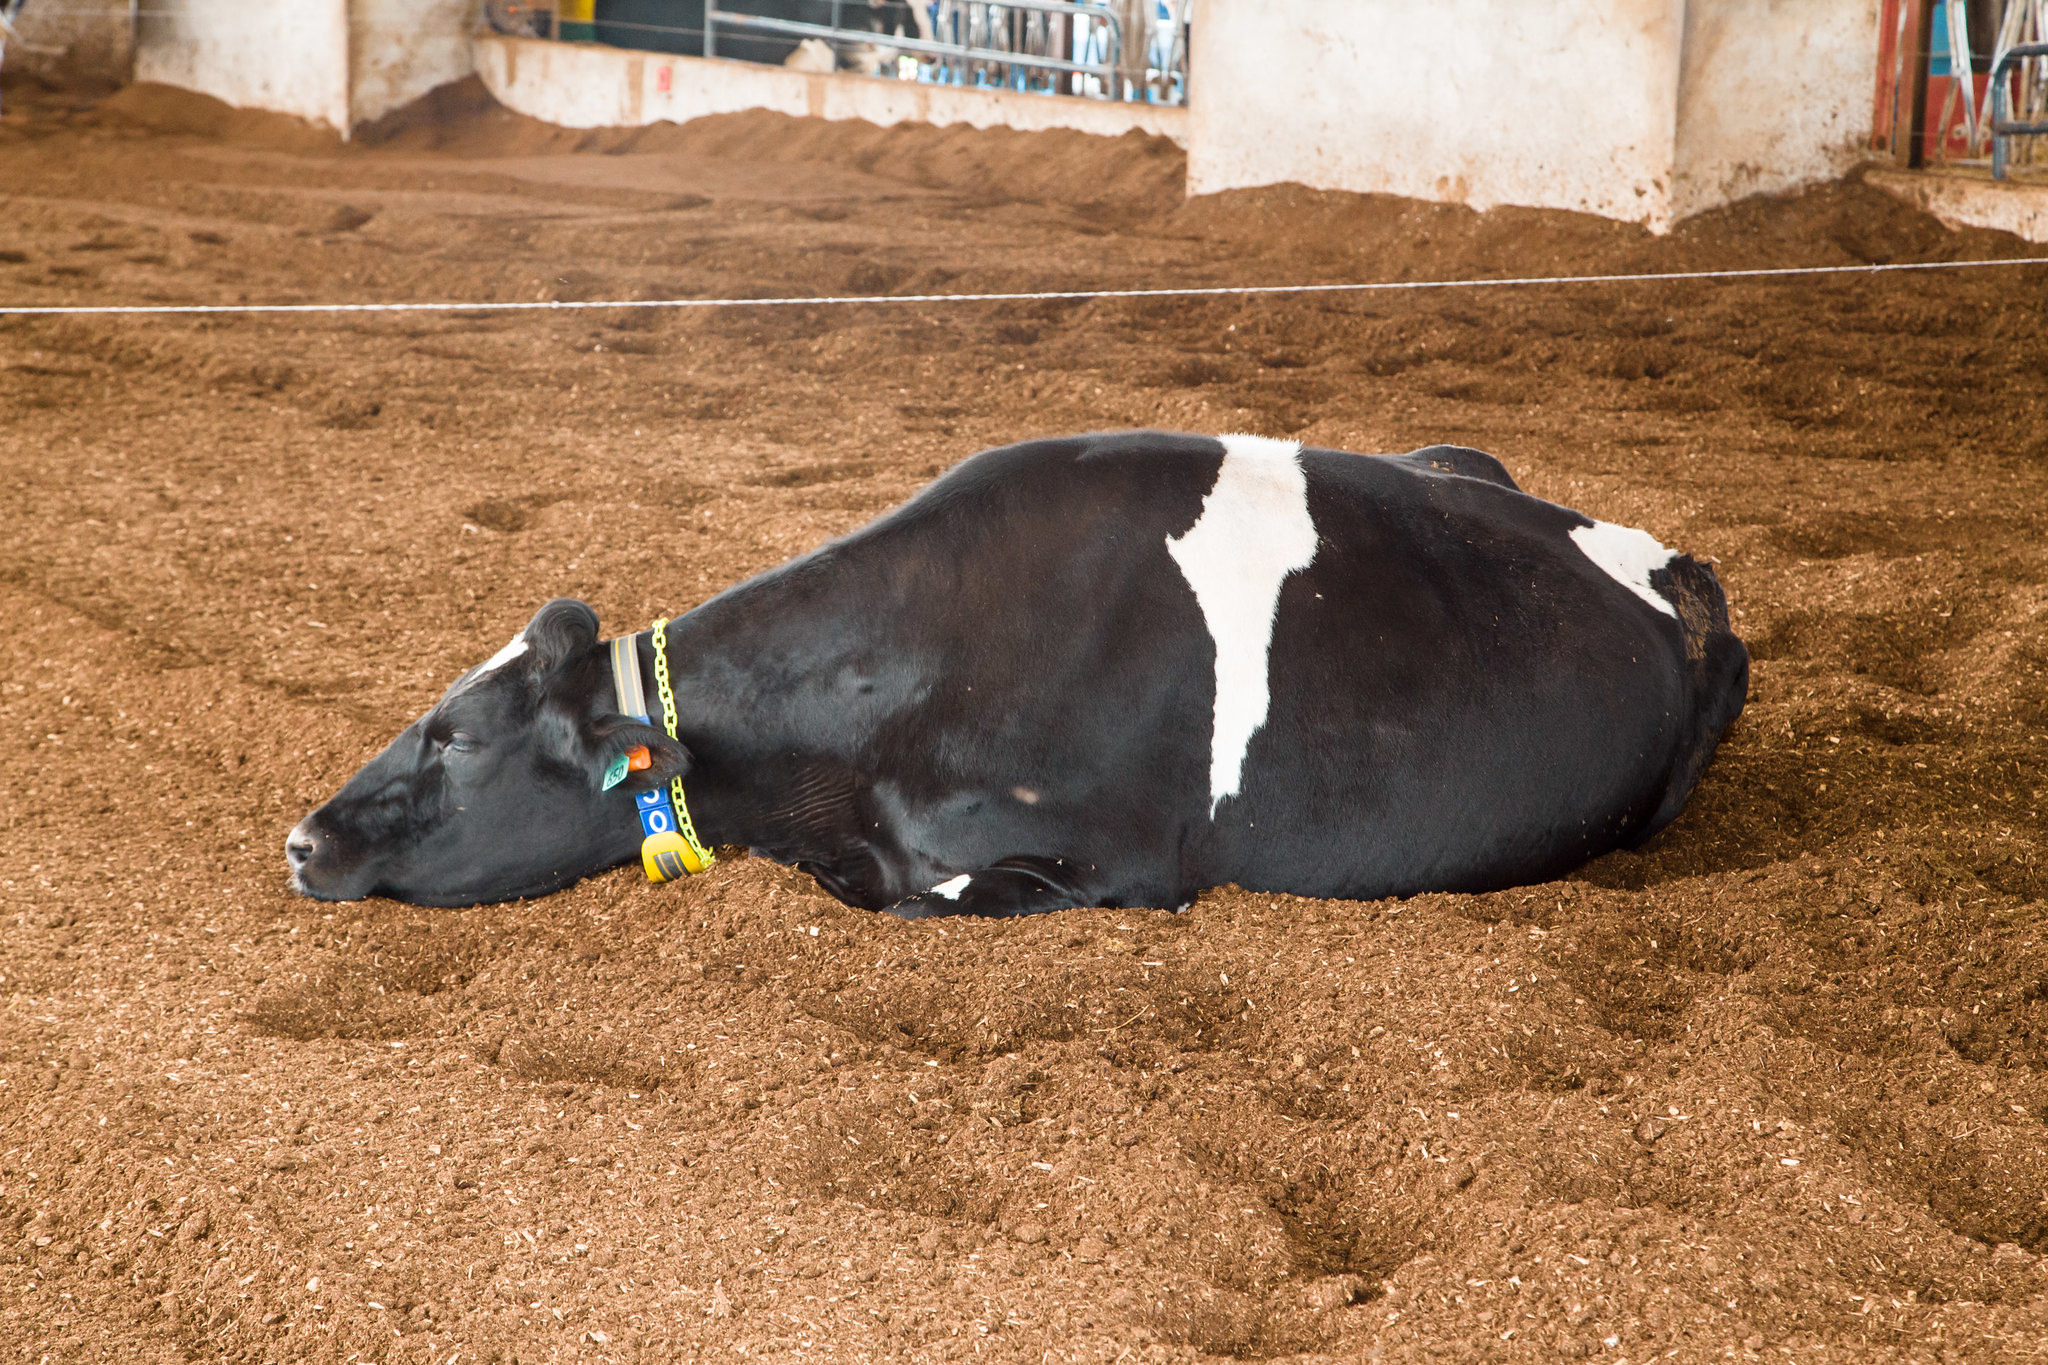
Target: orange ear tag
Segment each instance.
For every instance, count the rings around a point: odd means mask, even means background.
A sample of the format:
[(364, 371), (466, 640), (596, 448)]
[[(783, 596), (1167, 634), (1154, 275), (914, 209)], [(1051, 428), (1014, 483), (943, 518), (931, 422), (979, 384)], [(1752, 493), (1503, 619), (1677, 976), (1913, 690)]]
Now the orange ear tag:
[(629, 770), (634, 771), (642, 771), (651, 768), (651, 757), (649, 749), (645, 746), (636, 746), (626, 751)]

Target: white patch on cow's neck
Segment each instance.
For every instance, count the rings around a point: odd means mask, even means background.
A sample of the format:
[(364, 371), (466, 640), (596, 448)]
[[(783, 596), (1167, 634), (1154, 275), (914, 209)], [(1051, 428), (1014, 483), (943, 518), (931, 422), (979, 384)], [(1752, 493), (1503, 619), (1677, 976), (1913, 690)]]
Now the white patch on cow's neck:
[(1649, 579), (1652, 572), (1669, 564), (1676, 555), (1646, 532), (1614, 524), (1596, 521), (1592, 525), (1573, 529), (1570, 533), (1571, 539), (1593, 564), (1658, 611), (1675, 619), (1677, 614), (1673, 605), (1654, 589)]
[(1201, 515), (1185, 535), (1167, 538), (1166, 546), (1193, 591), (1215, 645), (1215, 689), (1211, 759), (1211, 815), (1224, 798), (1238, 793), (1249, 742), (1266, 721), (1269, 708), (1269, 655), (1281, 587), (1288, 574), (1308, 567), (1319, 543), (1307, 505), (1305, 474), (1299, 462), (1300, 443), (1243, 435), (1222, 436), (1225, 454), (1214, 486), (1205, 498)]
[(956, 901), (971, 883), (971, 875), (961, 874), (931, 887), (929, 892)]
[(473, 671), (472, 678), (479, 678), (520, 657), (528, 650), (529, 645), (522, 631), (517, 634), (503, 647)]

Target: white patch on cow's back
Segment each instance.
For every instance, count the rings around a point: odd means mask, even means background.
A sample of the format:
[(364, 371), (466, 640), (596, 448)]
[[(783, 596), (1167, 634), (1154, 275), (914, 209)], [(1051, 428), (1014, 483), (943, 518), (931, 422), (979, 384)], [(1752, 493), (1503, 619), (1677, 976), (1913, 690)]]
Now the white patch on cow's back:
[(1167, 538), (1166, 547), (1193, 591), (1215, 645), (1215, 689), (1211, 760), (1211, 815), (1224, 798), (1238, 793), (1249, 742), (1266, 721), (1269, 708), (1269, 657), (1280, 591), (1286, 576), (1311, 564), (1319, 541), (1308, 509), (1305, 475), (1299, 461), (1300, 443), (1243, 435), (1221, 436), (1225, 454), (1214, 485), (1205, 498), (1201, 515), (1185, 535)]
[(1654, 589), (1650, 581), (1651, 572), (1668, 565), (1676, 555), (1645, 531), (1595, 520), (1592, 525), (1573, 529), (1570, 533), (1572, 540), (1593, 564), (1658, 611), (1675, 619), (1677, 614), (1673, 605)]
[(971, 875), (961, 874), (931, 887), (929, 892), (956, 901), (971, 883)]

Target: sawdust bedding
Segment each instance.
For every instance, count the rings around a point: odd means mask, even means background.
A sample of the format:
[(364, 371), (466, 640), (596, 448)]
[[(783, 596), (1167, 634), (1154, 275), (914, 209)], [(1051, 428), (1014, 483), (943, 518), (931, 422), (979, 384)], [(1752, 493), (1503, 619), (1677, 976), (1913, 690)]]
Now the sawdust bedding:
[[(2048, 733), (2044, 275), (2025, 269), (1912, 278), (1009, 307), (0, 322), (0, 906), (0, 1337), (9, 1359), (510, 1361), (748, 1359), (2025, 1360), (2048, 1334), (2043, 769)], [(282, 833), (549, 595), (585, 596), (612, 627), (640, 626), (875, 515), (971, 450), (1034, 434), (1131, 425), (1258, 432), (1365, 451), (1456, 441), (1494, 451), (1528, 488), (1716, 560), (1756, 659), (1752, 700), (1686, 815), (1652, 844), (1539, 888), (1356, 905), (1215, 890), (1186, 913), (1076, 911), (1011, 923), (907, 923), (838, 907), (799, 874), (738, 855), (681, 887), (620, 870), (543, 901), (452, 912), (297, 900), (283, 890)], [(304, 128), (141, 86), (98, 105), (11, 88), (0, 132), (0, 298), (59, 301), (643, 297), (1576, 272), (2020, 254), (2012, 239), (1951, 231), (1854, 182), (1719, 212), (1663, 238), (1572, 215), (1454, 209), (1285, 188), (1182, 202), (1180, 154), (1163, 142), (719, 118), (681, 129), (571, 134), (527, 123), (460, 90), (344, 149)]]

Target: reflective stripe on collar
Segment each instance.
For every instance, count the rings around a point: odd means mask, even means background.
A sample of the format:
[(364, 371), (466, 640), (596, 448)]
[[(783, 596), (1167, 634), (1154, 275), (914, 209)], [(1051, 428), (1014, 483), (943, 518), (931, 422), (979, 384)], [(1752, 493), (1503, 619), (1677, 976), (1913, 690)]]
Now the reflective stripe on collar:
[(637, 654), (637, 633), (615, 638), (609, 643), (617, 703), (619, 711), (645, 723), (650, 720)]
[[(642, 866), (650, 881), (663, 882), (704, 870), (713, 857), (697, 842), (685, 813), (681, 779), (634, 794), (635, 807), (643, 833)], [(617, 706), (621, 712), (647, 725), (651, 723), (637, 652), (637, 634), (614, 638), (609, 644)], [(665, 713), (665, 729), (673, 739), (675, 726)]]

